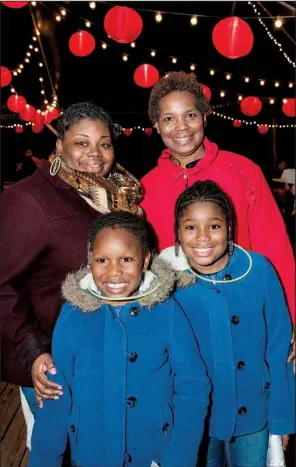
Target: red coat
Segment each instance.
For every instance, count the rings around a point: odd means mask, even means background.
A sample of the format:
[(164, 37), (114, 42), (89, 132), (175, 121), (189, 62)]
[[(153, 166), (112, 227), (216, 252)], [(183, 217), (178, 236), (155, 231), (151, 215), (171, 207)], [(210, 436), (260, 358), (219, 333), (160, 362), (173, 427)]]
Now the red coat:
[(295, 322), (295, 272), (293, 251), (288, 237), (282, 217), (260, 168), (250, 160), (240, 155), (226, 151), (219, 150), (216, 144), (211, 142), (205, 138), (205, 155), (192, 169), (184, 169), (174, 164), (170, 159), (170, 150), (164, 150), (158, 161), (158, 165), (147, 174), (141, 180), (145, 190), (145, 197), (142, 203), (142, 208), (146, 211), (147, 218), (157, 233), (160, 251), (174, 244), (174, 234), (173, 227), (175, 202), (183, 190), (198, 180), (212, 179), (226, 192), (233, 202), (237, 218), (237, 235), (236, 242), (243, 247), (265, 255), (271, 262), (277, 271), (282, 282), (287, 298), (293, 322)]
[(49, 163), (45, 160), (39, 169), (31, 176), (9, 188), (1, 196), (1, 212), (2, 218), (0, 234), (0, 283), (2, 351), (2, 380), (24, 386), (32, 386), (30, 368), (33, 362), (41, 353), (50, 350), (52, 332), (62, 305), (60, 289), (61, 282), (70, 271), (76, 270), (85, 264), (87, 256), (87, 236), (92, 223), (99, 213), (95, 211), (77, 194), (73, 188), (58, 177), (50, 177), (49, 172)]

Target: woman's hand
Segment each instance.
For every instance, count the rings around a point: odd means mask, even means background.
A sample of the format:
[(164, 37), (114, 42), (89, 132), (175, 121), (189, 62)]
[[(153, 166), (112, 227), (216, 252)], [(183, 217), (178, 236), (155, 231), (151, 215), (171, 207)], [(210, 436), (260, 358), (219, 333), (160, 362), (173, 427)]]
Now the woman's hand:
[(32, 367), (31, 374), (38, 404), (41, 409), (43, 406), (42, 399), (58, 399), (60, 395), (63, 395), (62, 388), (61, 386), (49, 380), (45, 373), (48, 372), (53, 375), (57, 373), (52, 359), (50, 353), (43, 353), (35, 360)]
[(283, 435), (281, 436), (283, 448), (284, 452), (287, 448), (289, 441), (289, 435)]

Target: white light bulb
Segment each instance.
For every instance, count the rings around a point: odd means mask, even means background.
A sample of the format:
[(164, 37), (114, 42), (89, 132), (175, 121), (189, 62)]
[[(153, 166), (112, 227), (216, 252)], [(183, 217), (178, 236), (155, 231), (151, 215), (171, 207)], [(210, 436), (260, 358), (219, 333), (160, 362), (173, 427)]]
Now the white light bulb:
[(163, 18), (160, 12), (158, 12), (155, 17), (156, 22), (161, 22)]
[(127, 55), (123, 55), (122, 58), (124, 61), (128, 61), (128, 56)]
[(176, 64), (177, 62), (177, 60), (174, 56), (172, 59), (172, 63)]
[(212, 68), (210, 71), (210, 75), (212, 76), (216, 73), (215, 72)]
[(198, 19), (196, 15), (195, 15), (191, 17), (190, 22), (192, 26), (193, 26), (197, 25), (198, 21)]
[(95, 9), (96, 7), (96, 2), (92, 1), (94, 2), (90, 2), (89, 5), (89, 6), (91, 9)]
[(90, 28), (91, 27), (91, 23), (88, 21), (86, 21), (85, 24), (86, 27)]
[(150, 50), (152, 51), (150, 53), (152, 57), (155, 57), (156, 53), (154, 50)]
[(283, 23), (282, 19), (278, 17), (274, 23), (274, 26), (277, 28), (281, 28), (283, 24)]
[(231, 78), (231, 74), (226, 74), (226, 80), (230, 80)]
[(265, 85), (265, 80), (260, 80), (260, 84), (261, 86)]
[(136, 43), (135, 42), (131, 42), (130, 46), (133, 48), (137, 47), (136, 46)]
[(194, 71), (195, 69), (195, 65), (191, 64), (190, 66), (190, 70)]
[(107, 44), (106, 43), (102, 43), (102, 47), (103, 49), (107, 49)]
[(245, 77), (245, 83), (247, 83), (251, 80), (250, 79), (249, 77)]

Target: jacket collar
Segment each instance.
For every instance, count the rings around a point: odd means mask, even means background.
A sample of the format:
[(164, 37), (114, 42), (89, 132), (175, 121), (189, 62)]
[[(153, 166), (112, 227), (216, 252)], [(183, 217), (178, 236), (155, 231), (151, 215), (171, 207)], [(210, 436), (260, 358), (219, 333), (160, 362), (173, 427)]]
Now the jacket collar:
[[(173, 291), (175, 283), (175, 276), (174, 272), (168, 264), (157, 256), (153, 261), (151, 266), (151, 270), (154, 276), (147, 287), (146, 293), (151, 291), (151, 293), (142, 298), (135, 297), (135, 302), (137, 302), (141, 305), (150, 308), (158, 303), (165, 301), (169, 298)], [(98, 310), (102, 306), (103, 302), (99, 297), (94, 295), (87, 290), (82, 289), (80, 284), (82, 279), (90, 272), (86, 268), (84, 268), (75, 273), (68, 274), (62, 286), (62, 296), (66, 301), (79, 308), (85, 313)], [(153, 291), (159, 282), (159, 286), (153, 293)]]
[(211, 164), (215, 160), (219, 153), (219, 149), (216, 143), (212, 143), (205, 137), (203, 142), (205, 149), (205, 154), (201, 160), (196, 164), (196, 166), (190, 169), (181, 168), (170, 160), (171, 154), (169, 149), (165, 149), (162, 153), (158, 160), (158, 166), (167, 172), (172, 174), (175, 181), (186, 172), (186, 173), (190, 179), (190, 176), (200, 172), (207, 166)]

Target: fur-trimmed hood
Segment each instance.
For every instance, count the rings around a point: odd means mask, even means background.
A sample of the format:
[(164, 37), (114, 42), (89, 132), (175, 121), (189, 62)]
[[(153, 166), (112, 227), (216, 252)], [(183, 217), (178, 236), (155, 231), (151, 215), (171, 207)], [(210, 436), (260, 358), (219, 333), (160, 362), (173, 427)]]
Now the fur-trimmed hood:
[[(148, 288), (145, 292), (145, 296), (137, 298), (135, 295), (135, 300), (141, 305), (150, 308), (159, 303), (166, 301), (173, 293), (176, 280), (175, 273), (169, 264), (157, 256), (152, 262), (150, 269), (155, 276), (150, 283)], [(88, 268), (84, 268), (76, 272), (68, 274), (62, 285), (62, 296), (66, 301), (79, 308), (85, 313), (98, 310), (103, 303), (102, 299), (92, 294), (87, 290), (83, 290), (80, 285), (80, 281), (89, 273)], [(159, 281), (159, 285), (156, 290), (153, 291), (157, 285)]]

